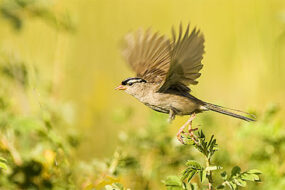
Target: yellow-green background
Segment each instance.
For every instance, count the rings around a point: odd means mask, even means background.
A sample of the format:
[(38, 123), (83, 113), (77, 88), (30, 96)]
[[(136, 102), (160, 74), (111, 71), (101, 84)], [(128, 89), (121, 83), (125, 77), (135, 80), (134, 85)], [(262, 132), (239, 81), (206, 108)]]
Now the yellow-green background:
[[(197, 26), (205, 35), (205, 45), (206, 51), (203, 61), (204, 66), (198, 86), (192, 86), (193, 94), (205, 101), (243, 110), (254, 109), (262, 112), (272, 102), (285, 107), (285, 51), (284, 47), (285, 15), (285, 0), (152, 0), (77, 0), (62, 0), (52, 2), (52, 9), (57, 12), (68, 12), (75, 21), (76, 29), (74, 33), (66, 33), (54, 29), (35, 18), (26, 22), (19, 34), (8, 25), (6, 20), (0, 19), (0, 37), (2, 51), (12, 52), (30, 64), (36, 65), (41, 72), (42, 77), (52, 81), (53, 85), (53, 96), (57, 99), (69, 102), (74, 106), (74, 124), (81, 134), (82, 138), (82, 143), (78, 152), (78, 158), (89, 160), (111, 155), (115, 148), (118, 134), (121, 130), (129, 128), (140, 128), (145, 124), (145, 120), (150, 110), (128, 95), (114, 90), (121, 80), (135, 75), (124, 62), (120, 53), (120, 44), (125, 34), (140, 27), (145, 28), (152, 27), (153, 31), (158, 31), (169, 36), (172, 26), (178, 27), (180, 21), (186, 25), (189, 21), (192, 27)], [(222, 138), (224, 133), (228, 134), (227, 139), (234, 135), (231, 125), (237, 124), (237, 120), (214, 113), (203, 113), (211, 115), (221, 121), (222, 125), (226, 126), (223, 131), (216, 131), (213, 127), (210, 131)], [(130, 120), (119, 124), (115, 119), (130, 109), (133, 115)], [(174, 136), (180, 125), (187, 120), (187, 116), (177, 119), (172, 125)], [(199, 125), (199, 118), (195, 124)]]

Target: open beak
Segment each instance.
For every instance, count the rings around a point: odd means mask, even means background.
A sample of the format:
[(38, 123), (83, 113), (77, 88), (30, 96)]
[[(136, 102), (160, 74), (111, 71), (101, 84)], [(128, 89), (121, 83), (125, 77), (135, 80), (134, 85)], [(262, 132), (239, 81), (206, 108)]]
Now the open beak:
[(117, 90), (126, 90), (128, 88), (124, 87), (126, 86), (120, 85), (114, 89)]

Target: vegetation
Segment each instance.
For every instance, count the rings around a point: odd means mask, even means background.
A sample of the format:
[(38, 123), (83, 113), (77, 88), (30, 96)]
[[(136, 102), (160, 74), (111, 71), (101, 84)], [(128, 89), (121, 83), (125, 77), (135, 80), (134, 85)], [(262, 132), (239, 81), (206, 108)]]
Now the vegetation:
[[(239, 122), (233, 119), (228, 121), (215, 114), (200, 114), (193, 124), (200, 129), (194, 136), (184, 133), (185, 146), (178, 142), (175, 136), (177, 128), (188, 118), (178, 118), (171, 126), (167, 122), (167, 116), (153, 111), (141, 116), (139, 104), (131, 105), (129, 97), (117, 94), (110, 90), (122, 76), (110, 74), (106, 77), (111, 69), (116, 70), (121, 67), (113, 64), (113, 68), (95, 65), (90, 64), (94, 55), (101, 62), (111, 64), (119, 53), (108, 46), (114, 41), (108, 27), (99, 22), (101, 18), (97, 17), (91, 19), (96, 29), (88, 22), (87, 31), (92, 30), (92, 36), (95, 35), (100, 47), (91, 50), (95, 54), (90, 55), (80, 42), (68, 45), (68, 40), (75, 38), (84, 42), (84, 47), (87, 43), (82, 36), (84, 29), (82, 22), (76, 23), (72, 13), (61, 7), (69, 5), (69, 1), (59, 5), (48, 0), (0, 0), (0, 153), (0, 189), (57, 189), (107, 190), (154, 189), (181, 190), (204, 189), (256, 189), (265, 190), (285, 188), (285, 133), (282, 103), (276, 96), (284, 97), (284, 89), (277, 85), (284, 79), (283, 75), (270, 76), (264, 81), (260, 80), (270, 94), (256, 92), (258, 96), (251, 92), (257, 74), (251, 73), (251, 81), (238, 77), (243, 89), (232, 79), (229, 91), (234, 89), (249, 90), (250, 94), (233, 96), (234, 101), (241, 102), (242, 99), (261, 99), (263, 107), (249, 110), (257, 115), (257, 122)], [(258, 44), (267, 59), (263, 62), (264, 66), (273, 62), (269, 60), (270, 55), (265, 47), (272, 39), (264, 35), (265, 30), (260, 30), (265, 44)], [(235, 63), (241, 61), (229, 48), (220, 62), (227, 62), (229, 53), (233, 58)], [(221, 91), (221, 94), (214, 94), (219, 99), (226, 99), (222, 92), (227, 90), (213, 90), (210, 79), (206, 91)], [(269, 11), (262, 12), (264, 7), (258, 7), (259, 14), (267, 18), (270, 24), (273, 17), (268, 17)], [(38, 30), (50, 36), (37, 42)], [(275, 50), (281, 52), (283, 39), (281, 34)], [(78, 3), (80, 9), (84, 10), (81, 15), (90, 13), (86, 5)], [(66, 47), (79, 46), (77, 51), (67, 54)], [(121, 36), (132, 27), (125, 25), (125, 32), (118, 28), (117, 35)], [(105, 15), (100, 10), (103, 5), (98, 2), (95, 14)], [(209, 42), (207, 51), (214, 51), (210, 36), (206, 38)], [(207, 67), (211, 67), (210, 63), (218, 62), (209, 54)], [(96, 37), (103, 35), (97, 27), (104, 28), (104, 40), (100, 41)], [(79, 65), (74, 68), (64, 64), (72, 60)], [(100, 48), (111, 53), (107, 55), (98, 53)], [(144, 5), (144, 10), (155, 11), (150, 7)], [(86, 76), (92, 76), (96, 73), (95, 82)], [(49, 41), (57, 44), (55, 47), (44, 42)], [(234, 47), (230, 42), (222, 41), (229, 46)], [(202, 82), (201, 93), (206, 92)], [(140, 14), (138, 10), (138, 21), (141, 26)], [(71, 60), (62, 59), (68, 55)], [(113, 19), (119, 19), (117, 16), (111, 15)], [(85, 63), (89, 66), (81, 70)], [(225, 81), (217, 76), (217, 81)], [(216, 32), (210, 32), (204, 27), (207, 34)], [(52, 54), (51, 58), (43, 53)], [(32, 44), (41, 44), (35, 48)], [(269, 102), (278, 102), (278, 104), (269, 104)], [(240, 74), (245, 77), (240, 67)], [(80, 59), (74, 56), (81, 54)], [(191, 2), (198, 7), (197, 2)], [(105, 4), (107, 9), (113, 9)], [(238, 52), (238, 42), (235, 48)], [(282, 54), (277, 58), (282, 60)], [(222, 68), (229, 68), (218, 64)], [(276, 79), (279, 83), (272, 83)], [(89, 99), (95, 99), (95, 103)], [(120, 6), (115, 6), (120, 10)]]
[[(244, 158), (238, 160), (242, 162), (235, 162), (234, 158), (239, 151), (235, 153), (221, 146), (218, 152), (216, 139), (212, 136), (207, 141), (203, 131), (198, 132), (197, 139), (197, 144), (186, 134), (187, 141), (186, 145), (179, 144), (175, 138), (169, 134), (165, 118), (157, 114), (151, 115), (148, 125), (142, 130), (119, 134), (121, 141), (121, 147), (114, 153), (113, 158), (109, 159), (105, 162), (99, 162), (95, 167), (98, 179), (92, 186), (99, 189), (108, 184), (113, 184), (113, 189), (124, 189), (116, 183), (131, 184), (134, 189), (140, 188), (149, 189), (162, 188), (163, 183), (166, 189), (208, 189), (210, 185), (214, 189), (237, 189), (243, 187), (250, 189), (269, 189), (273, 186), (279, 187), (283, 187), (283, 180), (281, 176), (277, 177), (280, 170), (277, 166), (279, 158), (284, 158), (284, 154), (275, 150), (269, 156), (267, 150), (270, 145), (270, 140), (263, 141), (266, 138), (274, 139), (271, 135), (272, 131), (263, 134), (264, 128), (272, 128), (269, 130), (277, 130), (279, 134), (283, 130), (281, 126), (277, 127), (276, 123), (272, 121), (276, 114), (276, 107), (271, 107), (260, 119), (261, 121), (255, 124), (247, 124), (247, 126), (240, 126), (240, 130), (235, 138), (232, 139), (230, 143), (236, 144), (244, 150), (249, 144), (249, 137), (257, 136), (255, 142), (251, 141), (251, 145), (253, 149), (252, 153), (243, 154)], [(279, 140), (274, 149), (278, 147), (284, 147)], [(266, 180), (275, 180), (274, 184)], [(277, 162), (268, 161), (274, 158)], [(272, 120), (266, 124), (264, 120)], [(242, 169), (238, 166), (233, 166), (242, 164)], [(244, 164), (243, 160), (249, 160)], [(260, 169), (250, 169), (249, 167)], [(265, 173), (270, 170), (271, 172)]]
[[(238, 186), (245, 187), (248, 181), (258, 182), (260, 179), (258, 175), (262, 173), (255, 169), (244, 172), (241, 172), (240, 167), (236, 166), (231, 170), (231, 175), (229, 178), (226, 171), (224, 171), (220, 174), (223, 180), (223, 183), (217, 186), (215, 183), (216, 180), (213, 179), (213, 172), (217, 170), (221, 170), (223, 168), (220, 166), (216, 166), (211, 164), (211, 160), (213, 156), (217, 149), (216, 138), (215, 140), (213, 135), (207, 143), (205, 140), (205, 136), (202, 131), (198, 132), (198, 136), (188, 135), (187, 137), (190, 142), (186, 144), (191, 144), (200, 152), (204, 155), (206, 162), (205, 167), (201, 166), (197, 161), (193, 160), (188, 160), (186, 163), (187, 168), (183, 171), (182, 176), (180, 179), (176, 176), (169, 176), (165, 182), (165, 184), (169, 190), (176, 189), (198, 189), (198, 186), (191, 183), (192, 178), (197, 174), (199, 177), (199, 182), (203, 184), (206, 178), (208, 181), (208, 189), (212, 190), (213, 189), (223, 189), (227, 186), (233, 190), (238, 189)], [(199, 189), (203, 189), (200, 184)], [(184, 182), (186, 179), (187, 183)]]

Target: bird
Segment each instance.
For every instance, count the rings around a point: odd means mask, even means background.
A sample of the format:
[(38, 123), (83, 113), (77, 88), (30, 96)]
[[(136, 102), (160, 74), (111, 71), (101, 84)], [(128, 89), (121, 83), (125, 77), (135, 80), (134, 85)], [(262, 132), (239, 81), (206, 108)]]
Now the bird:
[[(177, 33), (172, 26), (172, 37), (168, 38), (166, 35), (162, 35), (157, 32), (153, 33), (151, 29), (144, 30), (140, 28), (136, 32), (129, 33), (125, 36), (124, 45), (122, 49), (122, 54), (125, 60), (136, 74), (136, 76), (125, 79), (121, 83), (116, 89), (122, 90), (136, 98), (136, 99), (152, 109), (169, 115), (169, 123), (174, 119), (176, 115), (189, 115), (190, 117), (184, 125), (179, 130), (177, 134), (177, 139), (183, 144), (182, 134), (188, 125), (188, 133), (193, 135), (193, 131), (197, 130), (197, 128), (192, 128), (192, 122), (198, 113), (209, 111), (213, 111), (246, 121), (255, 121), (254, 116), (248, 113), (233, 109), (227, 108), (214, 104), (203, 101), (191, 95), (191, 90), (188, 85), (198, 85), (197, 79), (201, 76), (200, 72), (203, 67), (202, 60), (205, 52), (204, 47), (204, 36), (202, 32), (195, 27), (191, 31), (189, 23), (184, 31), (181, 23)], [(245, 114), (251, 117), (247, 117), (239, 113)]]

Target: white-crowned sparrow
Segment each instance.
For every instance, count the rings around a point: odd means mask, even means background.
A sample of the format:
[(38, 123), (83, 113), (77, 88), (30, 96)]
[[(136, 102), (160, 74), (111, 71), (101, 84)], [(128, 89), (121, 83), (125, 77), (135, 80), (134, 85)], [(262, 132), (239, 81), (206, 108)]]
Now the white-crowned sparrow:
[(173, 120), (176, 115), (192, 115), (185, 125), (182, 126), (177, 134), (178, 140), (182, 141), (181, 134), (186, 126), (189, 125), (189, 133), (193, 133), (192, 124), (195, 114), (210, 110), (247, 121), (254, 121), (254, 119), (232, 112), (233, 111), (241, 112), (250, 115), (241, 111), (222, 107), (217, 105), (205, 102), (191, 95), (189, 85), (195, 85), (199, 82), (195, 80), (201, 76), (199, 72), (203, 66), (201, 62), (204, 54), (204, 37), (202, 33), (194, 28), (190, 34), (189, 30), (189, 23), (184, 34), (183, 33), (182, 25), (180, 25), (178, 37), (172, 28), (172, 41), (163, 35), (156, 33), (152, 34), (151, 30), (144, 31), (139, 29), (137, 32), (126, 35), (126, 42), (123, 54), (127, 62), (136, 73), (137, 77), (129, 78), (121, 82), (121, 84), (115, 89), (122, 90), (133, 96), (141, 102), (156, 111), (169, 114), (169, 121)]

